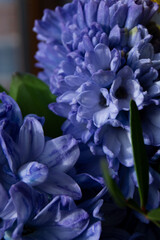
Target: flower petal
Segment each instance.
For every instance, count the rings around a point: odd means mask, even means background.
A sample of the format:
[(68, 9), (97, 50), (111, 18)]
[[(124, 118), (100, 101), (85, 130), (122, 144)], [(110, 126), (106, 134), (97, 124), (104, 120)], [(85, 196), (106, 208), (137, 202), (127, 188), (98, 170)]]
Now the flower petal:
[(10, 193), (15, 209), (17, 213), (17, 217), (18, 223), (26, 223), (29, 218), (33, 208), (33, 206), (31, 194), (31, 188), (26, 184), (22, 182), (20, 182), (12, 186), (10, 190)]
[(70, 135), (65, 135), (48, 141), (46, 142), (43, 153), (42, 153), (38, 159), (39, 162), (45, 164), (50, 168), (53, 168), (57, 170), (63, 171), (67, 171), (74, 166), (78, 158), (80, 153), (79, 150), (77, 143), (77, 141)]
[(94, 112), (93, 119), (95, 126), (99, 127), (98, 128), (103, 126), (107, 121), (109, 117), (110, 112), (108, 107), (106, 107), (102, 109), (101, 110), (96, 112), (95, 114)]
[(49, 175), (46, 181), (38, 186), (38, 188), (47, 193), (54, 195), (66, 195), (71, 197), (74, 199), (80, 199), (81, 197), (81, 191), (79, 186), (78, 185), (71, 177), (64, 173), (59, 171), (53, 171), (50, 171)]
[(16, 173), (17, 169), (21, 164), (21, 158), (20, 160), (19, 150), (17, 145), (12, 139), (5, 131), (1, 129), (0, 134), (0, 142), (2, 149), (3, 152), (8, 162), (10, 169), (14, 172), (12, 173)]
[(77, 240), (98, 240), (100, 239), (101, 231), (101, 222), (99, 221), (95, 223), (88, 227), (86, 231), (81, 235), (79, 235), (81, 236), (75, 239)]
[(43, 151), (44, 145), (44, 135), (42, 126), (40, 122), (36, 119), (32, 117), (28, 116), (29, 117), (26, 117), (22, 126), (20, 129), (19, 136), (19, 144), (21, 159), (22, 163), (35, 160), (41, 153)]

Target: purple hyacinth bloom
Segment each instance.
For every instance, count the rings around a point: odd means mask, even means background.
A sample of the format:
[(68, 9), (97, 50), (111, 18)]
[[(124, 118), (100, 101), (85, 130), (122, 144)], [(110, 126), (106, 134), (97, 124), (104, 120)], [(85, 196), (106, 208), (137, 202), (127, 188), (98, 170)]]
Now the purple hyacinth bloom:
[[(133, 99), (137, 105), (141, 115), (144, 139), (148, 152), (150, 164), (154, 162), (156, 169), (159, 155), (159, 108), (160, 86), (159, 76), (160, 62), (160, 53), (156, 51), (152, 41), (153, 36), (149, 33), (148, 24), (151, 18), (158, 9), (157, 4), (149, 0), (145, 1), (137, 1), (131, 0), (127, 1), (93, 0), (75, 0), (62, 8), (58, 8), (54, 11), (49, 10), (45, 11), (44, 17), (40, 21), (36, 21), (34, 29), (37, 33), (40, 40), (39, 48), (36, 57), (38, 64), (43, 70), (38, 76), (49, 85), (51, 92), (57, 96), (56, 102), (49, 105), (50, 110), (63, 117), (67, 118), (66, 122), (63, 124), (62, 129), (65, 134), (70, 134), (80, 142), (87, 144), (97, 161), (82, 161), (81, 159), (76, 163), (75, 168), (78, 173), (76, 180), (83, 187), (83, 179), (86, 179), (86, 185), (92, 182), (94, 186), (104, 185), (101, 179), (102, 175), (97, 166), (100, 158), (106, 156), (111, 172), (112, 176), (118, 183), (124, 195), (128, 198), (132, 197), (136, 194), (137, 184), (137, 180), (135, 177), (129, 122), (129, 108), (130, 100)], [(148, 201), (147, 209), (158, 207), (159, 201), (159, 180), (156, 180), (156, 175), (150, 166), (150, 188), (149, 186), (150, 197)], [(122, 234), (121, 240), (125, 235), (129, 240), (129, 235)], [(106, 234), (106, 238), (111, 235)], [(90, 179), (94, 180), (94, 184)]]
[[(96, 1), (90, 0), (76, 0), (60, 8), (58, 8), (54, 11), (46, 10), (41, 21), (36, 21), (34, 29), (37, 33), (40, 41), (39, 49), (36, 55), (38, 61), (38, 65), (45, 70), (38, 76), (50, 86), (52, 93), (57, 95), (57, 102), (49, 105), (50, 109), (55, 113), (68, 119), (62, 127), (65, 134), (71, 134), (78, 140), (88, 144), (92, 152), (96, 152), (98, 147), (104, 152), (112, 167), (118, 171), (119, 163), (129, 167), (133, 166), (133, 160), (131, 148), (129, 122), (129, 104), (131, 99), (135, 100), (139, 110), (146, 108), (152, 101), (156, 101), (160, 94), (158, 71), (160, 67), (160, 53), (154, 52), (154, 47), (151, 43), (152, 36), (148, 32), (147, 25), (158, 8), (157, 4), (150, 1), (118, 1), (100, 0)], [(111, 135), (115, 137), (115, 144), (111, 145)], [(120, 122), (119, 127), (113, 126), (112, 122), (116, 122)], [(127, 143), (127, 149), (124, 148)]]
[[(8, 191), (12, 184), (14, 184), (19, 181), (22, 181), (40, 190), (53, 195), (60, 195), (65, 194), (74, 198), (75, 199), (81, 198), (81, 191), (77, 183), (68, 175), (68, 171), (73, 168), (79, 156), (79, 149), (76, 140), (70, 135), (66, 135), (53, 139), (49, 139), (45, 138), (42, 125), (45, 120), (34, 115), (27, 115), (19, 125), (16, 121), (18, 130), (16, 136), (13, 137), (9, 129), (13, 127), (10, 123), (10, 119), (5, 117), (1, 121), (0, 127), (1, 163), (1, 182)], [(10, 97), (3, 93), (2, 96), (5, 103), (12, 100), (15, 106), (14, 100)], [(18, 120), (20, 115), (15, 107), (11, 116), (12, 121), (14, 120), (13, 113)]]
[[(97, 1), (89, 0), (91, 1), (74, 0), (72, 3), (66, 4), (63, 8), (57, 7), (55, 11), (45, 10), (42, 20), (36, 21), (34, 29), (38, 34), (37, 36), (43, 43), (39, 45), (39, 50), (37, 53), (36, 57), (39, 62), (38, 66), (44, 68), (44, 72), (40, 75), (47, 83), (51, 76), (56, 70), (57, 65), (67, 58), (65, 57), (68, 53), (78, 49), (84, 53), (84, 51), (93, 49), (98, 43), (103, 43), (108, 44), (108, 41), (117, 45), (117, 38), (122, 39), (119, 34), (124, 28), (123, 40), (129, 34), (128, 30), (132, 29), (139, 24), (147, 24), (150, 19), (157, 10), (159, 5), (150, 1), (133, 1), (135, 0), (120, 2), (122, 1), (107, 1), (101, 0)], [(119, 31), (114, 31), (115, 26), (121, 30)], [(53, 50), (55, 54), (51, 54)]]
[[(101, 232), (101, 227), (99, 223), (90, 225), (90, 222), (93, 223), (89, 214), (85, 210), (81, 208), (76, 206), (72, 198), (65, 196), (59, 196), (55, 197), (49, 202), (39, 193), (35, 191), (29, 186), (22, 182), (20, 182), (12, 186), (10, 190), (11, 200), (14, 205), (14, 210), (17, 216), (17, 221), (12, 227), (7, 229), (5, 236), (5, 239), (18, 239), (20, 238), (24, 240), (35, 239), (42, 239), (51, 240), (55, 239), (66, 240), (76, 239), (74, 240), (83, 239), (87, 240), (94, 235), (99, 237), (93, 238), (98, 240), (100, 235), (96, 235)], [(98, 213), (98, 209), (94, 211)]]
[(131, 69), (127, 66), (125, 66), (125, 67), (121, 69), (117, 75), (117, 77), (114, 81), (111, 87), (111, 98), (113, 102), (119, 111), (122, 110), (129, 110), (129, 104), (131, 99), (135, 100), (137, 105), (140, 106), (144, 99), (144, 96), (141, 90), (141, 89), (140, 85), (136, 79), (134, 79), (133, 73)]

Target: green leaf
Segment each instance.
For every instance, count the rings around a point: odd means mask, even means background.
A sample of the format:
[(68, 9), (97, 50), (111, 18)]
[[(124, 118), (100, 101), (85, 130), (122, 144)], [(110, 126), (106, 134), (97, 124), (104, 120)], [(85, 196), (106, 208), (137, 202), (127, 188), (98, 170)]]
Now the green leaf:
[(36, 114), (39, 116), (44, 116), (45, 118), (44, 130), (45, 134), (46, 135), (50, 137), (56, 137), (62, 135), (61, 128), (61, 126), (64, 121), (64, 119), (59, 117), (53, 113), (48, 109), (48, 104), (56, 101), (56, 96), (52, 95), (47, 85), (40, 80), (38, 79), (34, 76), (30, 74), (15, 73), (13, 76), (10, 89), (10, 95), (19, 105), (21, 109), (23, 116), (25, 116), (28, 114)]
[(156, 221), (160, 221), (160, 208), (156, 208), (158, 209), (154, 209), (150, 211), (147, 215), (147, 217), (149, 220)]
[(106, 160), (102, 160), (101, 163), (101, 167), (104, 178), (105, 181), (110, 193), (113, 198), (115, 202), (118, 206), (124, 208), (122, 207), (126, 207), (126, 201), (124, 197), (119, 188), (113, 179), (111, 178), (108, 167), (106, 163)]
[(130, 106), (130, 119), (131, 135), (132, 145), (134, 160), (135, 168), (137, 176), (138, 186), (139, 193), (140, 195), (141, 209), (143, 209), (144, 211), (147, 201), (148, 197), (149, 181), (149, 164), (143, 138), (142, 130), (139, 113), (138, 109), (135, 102), (132, 100), (131, 99)]

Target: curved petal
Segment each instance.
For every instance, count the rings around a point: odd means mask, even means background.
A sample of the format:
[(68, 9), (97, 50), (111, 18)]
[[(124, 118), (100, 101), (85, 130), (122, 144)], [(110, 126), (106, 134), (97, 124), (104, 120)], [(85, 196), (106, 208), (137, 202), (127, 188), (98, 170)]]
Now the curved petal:
[(37, 162), (30, 162), (21, 166), (18, 171), (18, 174), (21, 180), (29, 185), (34, 186), (38, 185), (42, 183), (46, 180), (48, 173), (48, 169), (46, 165), (41, 164)]
[(111, 158), (113, 158), (117, 157), (120, 151), (121, 145), (117, 136), (118, 132), (117, 129), (111, 126), (107, 126), (105, 134), (103, 140), (103, 149), (105, 154)]
[(142, 118), (142, 126), (145, 133), (148, 137), (150, 141), (150, 143), (148, 144), (155, 146), (160, 146), (160, 130), (159, 126), (160, 118), (160, 109), (159, 107), (154, 105), (151, 105), (143, 109), (141, 114)]
[(99, 221), (95, 223), (88, 227), (86, 231), (81, 235), (79, 235), (81, 236), (75, 239), (77, 240), (98, 240), (100, 239), (101, 231), (102, 230), (101, 227), (101, 222)]
[(0, 142), (2, 149), (3, 152), (8, 162), (10, 169), (14, 172), (12, 173), (16, 173), (17, 169), (21, 164), (21, 160), (20, 158), (18, 146), (16, 144), (8, 134), (3, 130), (1, 130), (0, 133)]
[(109, 69), (110, 65), (111, 57), (111, 53), (109, 49), (106, 45), (100, 43), (95, 47), (94, 51), (87, 52), (85, 55), (85, 61), (91, 73), (95, 73), (96, 71), (101, 70), (99, 69), (105, 70)]
[(49, 168), (53, 168), (60, 171), (67, 171), (74, 166), (78, 158), (80, 153), (77, 142), (71, 135), (65, 135), (48, 141), (46, 142), (43, 153), (42, 153), (38, 159), (38, 161), (42, 163), (47, 165)]
[(115, 73), (111, 71), (106, 71), (100, 70), (98, 71), (94, 74), (93, 74), (92, 78), (93, 80), (98, 86), (103, 87), (108, 87), (113, 81), (115, 77)]
[(66, 103), (55, 103), (57, 102), (49, 104), (49, 109), (56, 114), (60, 116), (65, 117), (67, 118), (69, 113), (71, 109), (70, 105)]
[(31, 193), (31, 188), (26, 184), (22, 182), (20, 182), (12, 186), (10, 190), (10, 193), (15, 209), (17, 213), (17, 217), (18, 223), (26, 223), (29, 218), (33, 208), (32, 198)]
[(9, 105), (12, 106), (7, 113), (7, 118), (8, 116), (9, 120), (15, 123), (20, 127), (20, 126), (22, 123), (22, 114), (20, 109), (18, 105), (14, 100), (14, 99), (9, 96), (4, 92), (2, 93), (0, 93), (0, 100), (1, 100), (3, 104), (7, 104), (9, 107)]
[(68, 240), (73, 239), (80, 235), (87, 227), (89, 222), (89, 220), (87, 212), (82, 209), (77, 209), (73, 211), (72, 211), (59, 222), (58, 222), (57, 226), (53, 227), (54, 233), (55, 236), (59, 239), (64, 240)]
[(129, 135), (129, 133), (125, 130), (121, 130), (120, 132), (119, 130), (119, 134), (118, 137), (119, 141), (121, 144), (121, 146), (118, 158), (121, 163), (126, 166), (129, 167), (133, 166), (134, 164), (132, 149), (131, 142)]
[(9, 199), (8, 195), (5, 189), (3, 187), (1, 183), (0, 185), (0, 197), (1, 195), (0, 200), (0, 212), (2, 212), (6, 205)]
[(66, 174), (62, 172), (56, 171), (50, 171), (49, 175), (46, 181), (43, 183), (37, 186), (38, 188), (47, 193), (54, 195), (66, 195), (71, 197), (74, 199), (80, 199), (82, 194), (81, 195), (81, 190), (77, 183), (69, 176)]
[(140, 21), (142, 17), (142, 11), (143, 13), (142, 5), (137, 5), (139, 4), (134, 3), (134, 0), (133, 3), (130, 7), (128, 11), (127, 18), (125, 23), (125, 27), (128, 29), (131, 29), (137, 25)]
[(40, 122), (36, 119), (32, 117), (28, 116), (25, 119), (23, 124), (21, 128), (20, 127), (19, 138), (19, 144), (21, 159), (22, 163), (26, 163), (26, 162), (35, 160), (41, 153), (43, 151), (45, 139), (44, 141), (44, 135), (42, 126)]
[(91, 90), (93, 89), (86, 91), (85, 91), (79, 94), (77, 98), (77, 100), (79, 103), (80, 104), (85, 107), (90, 108), (88, 109), (92, 108), (98, 104), (99, 100), (99, 95), (93, 90), (95, 89)]
[(95, 112), (93, 116), (93, 120), (96, 127), (97, 126), (99, 128), (103, 126), (107, 121), (109, 117), (110, 112), (108, 107), (106, 107), (104, 108), (99, 111)]

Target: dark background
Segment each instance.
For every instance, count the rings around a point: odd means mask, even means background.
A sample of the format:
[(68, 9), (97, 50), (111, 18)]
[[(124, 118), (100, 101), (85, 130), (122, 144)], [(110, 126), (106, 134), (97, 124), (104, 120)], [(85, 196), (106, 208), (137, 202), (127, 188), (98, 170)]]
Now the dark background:
[(27, 72), (38, 75), (37, 74), (40, 70), (35, 67), (35, 62), (34, 56), (37, 50), (37, 45), (36, 34), (32, 31), (35, 19), (41, 19), (45, 8), (53, 9), (57, 6), (63, 6), (68, 0), (0, 0), (0, 84), (7, 89), (10, 87), (11, 77), (14, 72)]
[(20, 0), (20, 1), (22, 12), (21, 11), (23, 21), (22, 30), (22, 32), (24, 44), (25, 50), (24, 48), (25, 58), (25, 67), (27, 71), (32, 73), (37, 74), (38, 70), (35, 66), (35, 62), (34, 55), (37, 49), (37, 44), (36, 35), (32, 30), (34, 23), (35, 19), (39, 19), (43, 16), (43, 12), (45, 8), (53, 9), (57, 6), (63, 6), (66, 1), (64, 0)]

